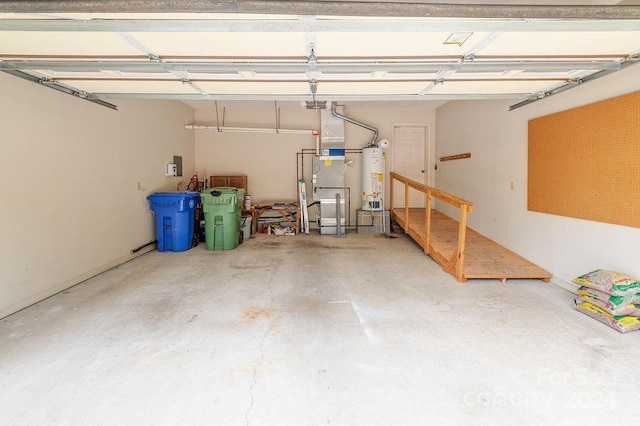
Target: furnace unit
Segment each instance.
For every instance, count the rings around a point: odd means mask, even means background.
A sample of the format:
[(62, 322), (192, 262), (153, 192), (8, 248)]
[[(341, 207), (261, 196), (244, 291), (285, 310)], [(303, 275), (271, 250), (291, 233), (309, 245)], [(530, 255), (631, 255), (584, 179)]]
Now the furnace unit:
[(312, 183), (312, 199), (320, 204), (319, 225), (321, 234), (344, 235), (346, 222), (345, 199), (345, 145), (344, 122), (340, 117), (332, 114), (337, 106), (332, 102), (332, 110), (321, 110), (321, 144), (313, 158)]
[(345, 165), (344, 156), (314, 156), (313, 161), (312, 184), (313, 188), (312, 193), (313, 200), (320, 203), (320, 230), (321, 234), (339, 235), (345, 235), (345, 220), (344, 177)]

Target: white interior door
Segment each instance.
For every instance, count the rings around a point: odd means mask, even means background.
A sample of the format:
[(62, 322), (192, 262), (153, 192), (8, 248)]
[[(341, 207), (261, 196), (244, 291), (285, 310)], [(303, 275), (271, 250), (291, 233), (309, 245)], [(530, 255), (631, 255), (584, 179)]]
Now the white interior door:
[[(427, 134), (425, 126), (394, 126), (393, 131), (393, 171), (401, 175), (422, 183), (427, 183), (427, 171), (426, 164), (428, 164), (426, 157), (427, 147)], [(405, 202), (404, 185), (400, 182), (394, 181), (394, 194), (393, 207), (405, 207)], [(409, 196), (409, 207), (414, 207), (423, 208), (425, 204), (424, 194), (418, 191), (411, 189)]]

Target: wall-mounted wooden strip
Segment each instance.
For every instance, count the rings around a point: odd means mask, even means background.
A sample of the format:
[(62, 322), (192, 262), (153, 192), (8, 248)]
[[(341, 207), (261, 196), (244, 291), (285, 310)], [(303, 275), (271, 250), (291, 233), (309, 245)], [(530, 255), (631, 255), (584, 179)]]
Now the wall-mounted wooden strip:
[(640, 91), (630, 94), (550, 115), (530, 120), (528, 130), (528, 210), (533, 211), (636, 227), (640, 227), (640, 125)]
[(452, 155), (448, 156), (440, 157), (440, 161), (446, 161), (462, 159), (471, 157), (471, 153), (463, 153), (461, 154)]

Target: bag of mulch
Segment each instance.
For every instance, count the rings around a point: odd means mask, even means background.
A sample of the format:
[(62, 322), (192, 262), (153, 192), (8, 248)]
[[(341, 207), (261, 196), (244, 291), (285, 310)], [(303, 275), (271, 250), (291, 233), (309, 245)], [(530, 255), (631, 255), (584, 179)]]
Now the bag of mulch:
[(618, 331), (624, 333), (634, 331), (640, 329), (640, 318), (631, 316), (615, 316), (610, 314), (603, 309), (595, 305), (588, 302), (577, 299), (575, 301), (575, 308), (579, 311)]
[(588, 291), (589, 294), (596, 298), (600, 300), (609, 300), (610, 297), (621, 298), (615, 300), (621, 300), (618, 304), (632, 303), (633, 304), (640, 304), (640, 293), (636, 293), (628, 294), (624, 296), (613, 296), (610, 294), (590, 287), (582, 286), (577, 291)]
[(573, 279), (572, 281), (578, 285), (593, 288), (612, 295), (619, 296), (625, 296), (640, 293), (640, 282), (631, 276), (617, 272), (608, 270), (598, 269)]
[(595, 305), (605, 310), (612, 315), (625, 316), (631, 316), (640, 317), (640, 303), (637, 304), (638, 294), (634, 294), (629, 296), (614, 296), (582, 285), (580, 288), (576, 290), (576, 294), (586, 301)]

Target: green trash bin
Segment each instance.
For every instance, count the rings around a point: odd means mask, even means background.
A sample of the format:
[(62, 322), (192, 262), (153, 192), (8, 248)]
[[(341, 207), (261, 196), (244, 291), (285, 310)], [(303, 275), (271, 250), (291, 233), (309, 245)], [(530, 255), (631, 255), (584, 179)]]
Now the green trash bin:
[(240, 229), (242, 205), (244, 198), (244, 189), (224, 187), (214, 187), (201, 192), (200, 195), (204, 215), (205, 227), (205, 238), (207, 250), (228, 250), (236, 248), (240, 242)]

